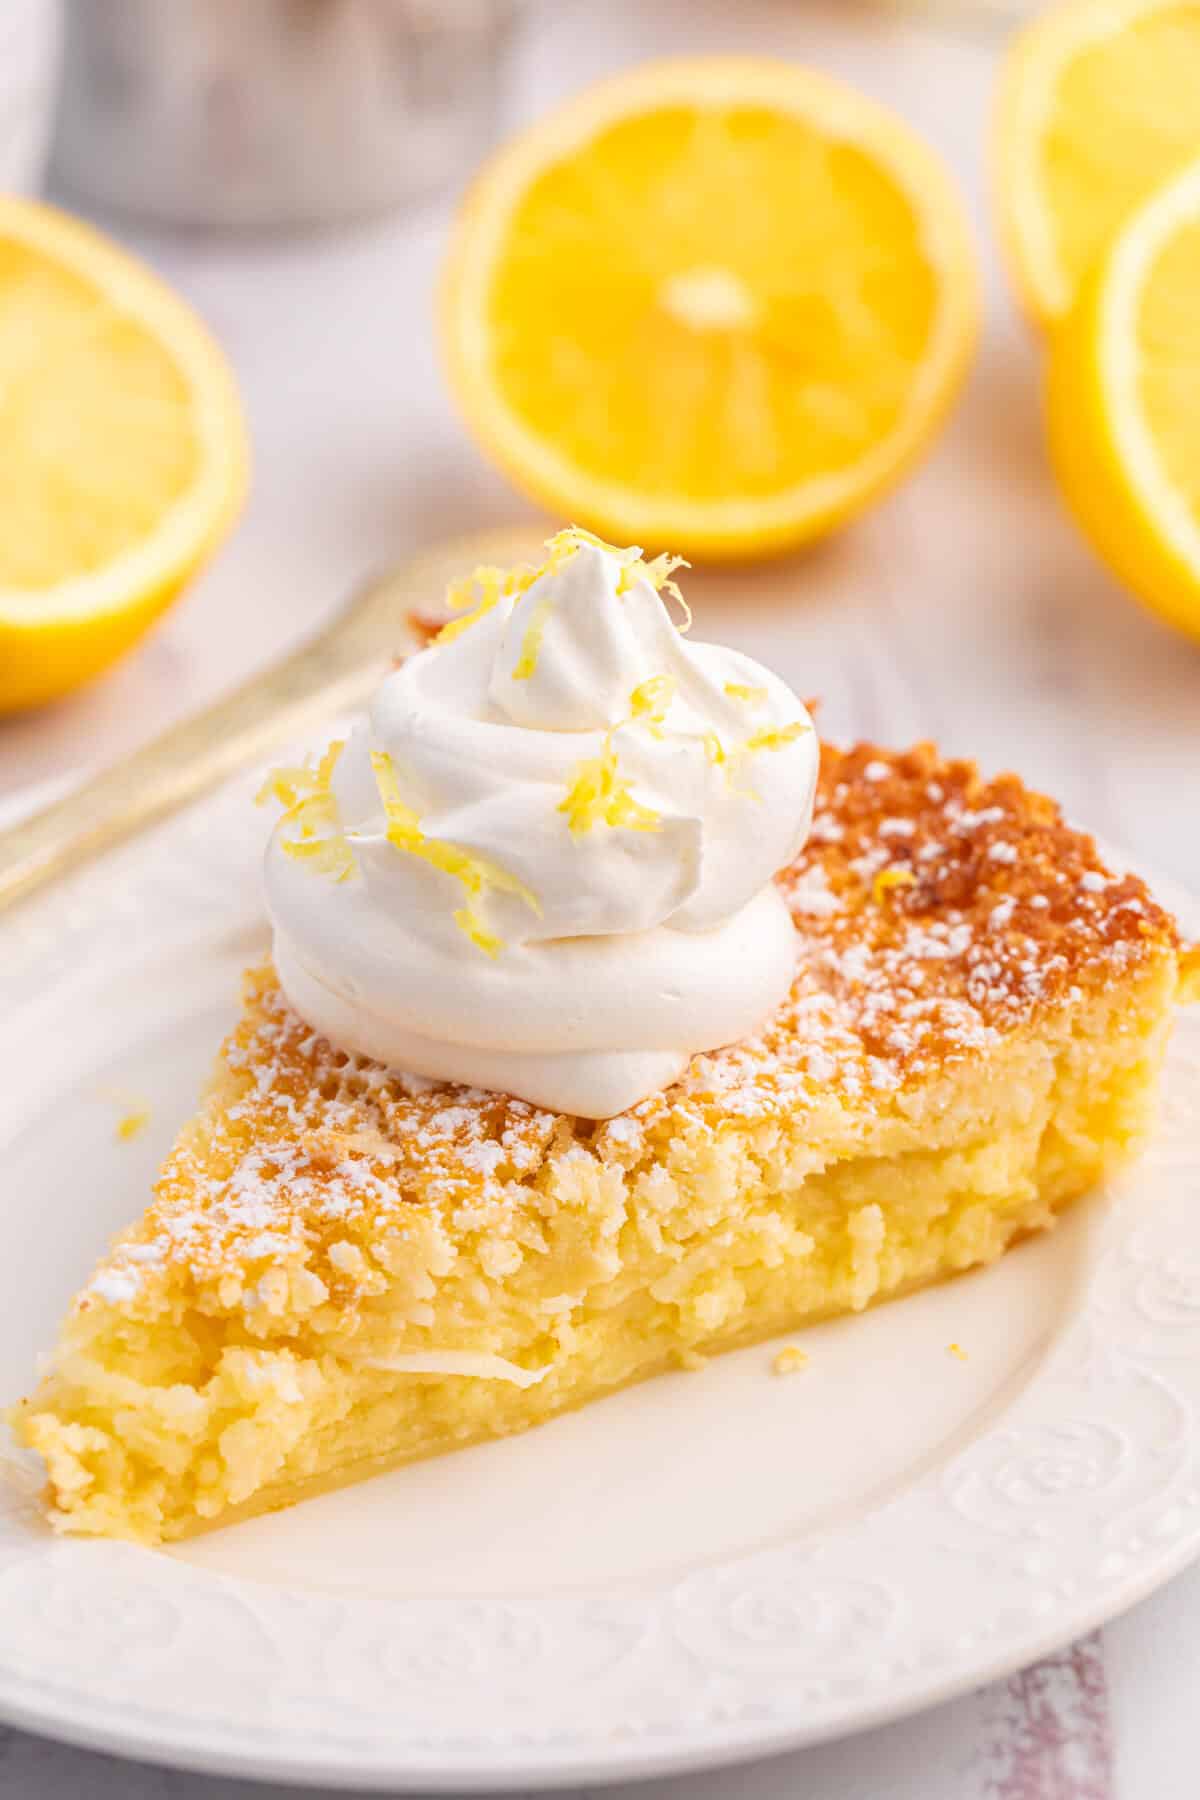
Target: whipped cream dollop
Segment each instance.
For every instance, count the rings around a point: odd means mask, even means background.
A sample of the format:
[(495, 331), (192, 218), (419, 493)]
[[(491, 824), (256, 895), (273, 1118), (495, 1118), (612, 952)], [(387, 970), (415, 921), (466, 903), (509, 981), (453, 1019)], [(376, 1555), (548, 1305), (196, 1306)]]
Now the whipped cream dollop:
[(680, 1077), (692, 1056), (751, 1034), (786, 997), (795, 971), (795, 929), (772, 877), (800, 851), (810, 824), (818, 761), (817, 738), (805, 709), (782, 680), (744, 655), (681, 636), (656, 585), (668, 571), (574, 533), (562, 533), (541, 573), (476, 572), (473, 610), (384, 680), (365, 718), (315, 771), (280, 771), (273, 786), (288, 807), (267, 849), (266, 884), (279, 978), (294, 1011), (331, 1042), (408, 1074), (510, 1093), (545, 1108), (595, 1119), (613, 1116)]

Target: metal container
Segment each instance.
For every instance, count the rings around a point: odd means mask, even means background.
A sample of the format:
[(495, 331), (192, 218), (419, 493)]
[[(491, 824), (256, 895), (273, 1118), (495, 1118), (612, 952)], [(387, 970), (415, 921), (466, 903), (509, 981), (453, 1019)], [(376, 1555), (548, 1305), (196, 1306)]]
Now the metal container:
[(316, 224), (405, 205), (434, 191), (477, 162), (493, 138), (504, 52), (515, 19), (512, 0), (69, 0), (53, 164), (59, 182), (90, 202), (193, 225), (254, 227)]

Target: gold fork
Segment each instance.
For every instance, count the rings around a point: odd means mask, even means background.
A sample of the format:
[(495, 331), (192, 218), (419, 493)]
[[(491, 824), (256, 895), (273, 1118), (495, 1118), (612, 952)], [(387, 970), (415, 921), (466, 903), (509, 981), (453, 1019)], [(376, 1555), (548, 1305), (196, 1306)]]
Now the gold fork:
[(395, 657), (416, 642), (410, 618), (438, 616), (447, 584), (481, 563), (515, 563), (534, 558), (540, 539), (531, 529), (508, 528), (469, 536), (434, 546), (394, 571), (363, 586), (318, 635), (199, 714), (190, 717), (33, 816), (0, 832), (0, 908), (28, 895), (47, 882), (179, 808), (268, 751), (365, 700)]

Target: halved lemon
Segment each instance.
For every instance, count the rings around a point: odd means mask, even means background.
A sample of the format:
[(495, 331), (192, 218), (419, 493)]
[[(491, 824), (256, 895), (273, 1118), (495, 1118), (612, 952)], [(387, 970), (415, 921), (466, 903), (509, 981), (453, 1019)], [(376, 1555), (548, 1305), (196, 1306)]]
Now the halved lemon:
[(1136, 206), (1200, 151), (1200, 4), (1169, 0), (1069, 0), (1048, 10), (1016, 39), (1006, 62), (997, 117), (996, 172), (1002, 241), (1021, 297), (1032, 314), (1047, 324), (1067, 313), (1086, 270)]
[(710, 557), (747, 557), (803, 542), (856, 512), (907, 467), (927, 443), (960, 383), (975, 336), (977, 284), (973, 251), (958, 196), (939, 160), (897, 117), (853, 90), (804, 68), (768, 60), (724, 57), (650, 64), (591, 88), (501, 151), (481, 175), (460, 216), (446, 266), (440, 313), (451, 383), (474, 433), (521, 488), (551, 509), (619, 541)]
[(1053, 461), (1067, 500), (1102, 559), (1149, 606), (1197, 639), (1200, 633), (1200, 159), (1138, 209), (1085, 280), (1075, 308), (1052, 338), (1048, 388), (1048, 417)]
[(102, 670), (138, 638), (230, 528), (246, 488), (247, 450), (240, 406), (227, 362), (196, 315), (149, 271), (96, 232), (53, 208), (0, 196), (0, 711), (29, 706), (63, 694)]

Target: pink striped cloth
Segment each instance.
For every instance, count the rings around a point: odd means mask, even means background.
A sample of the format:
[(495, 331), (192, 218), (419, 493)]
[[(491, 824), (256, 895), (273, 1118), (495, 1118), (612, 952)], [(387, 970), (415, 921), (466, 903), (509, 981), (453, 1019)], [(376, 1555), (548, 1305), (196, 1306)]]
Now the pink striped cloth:
[(975, 1770), (980, 1800), (1114, 1800), (1112, 1735), (1102, 1636), (1098, 1632), (996, 1685), (986, 1692), (983, 1732)]

